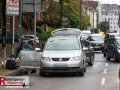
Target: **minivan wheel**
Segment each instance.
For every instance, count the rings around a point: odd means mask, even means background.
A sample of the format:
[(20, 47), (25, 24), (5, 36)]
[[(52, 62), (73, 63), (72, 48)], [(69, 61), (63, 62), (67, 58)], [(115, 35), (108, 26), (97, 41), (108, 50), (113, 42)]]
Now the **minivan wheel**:
[(40, 70), (39, 75), (42, 77), (46, 76), (46, 73), (41, 71)]
[(106, 54), (104, 50), (103, 55), (104, 53), (104, 57), (106, 57)]
[(113, 58), (115, 62), (118, 62), (118, 60), (115, 55), (115, 54), (114, 52), (114, 57)]
[(79, 72), (80, 77), (81, 76), (84, 76), (85, 69), (85, 65), (83, 63), (83, 67), (81, 72)]
[(108, 55), (106, 51), (106, 60), (110, 61), (110, 57)]
[(92, 66), (94, 63), (94, 56), (92, 54), (91, 60), (92, 61), (87, 64), (90, 66)]

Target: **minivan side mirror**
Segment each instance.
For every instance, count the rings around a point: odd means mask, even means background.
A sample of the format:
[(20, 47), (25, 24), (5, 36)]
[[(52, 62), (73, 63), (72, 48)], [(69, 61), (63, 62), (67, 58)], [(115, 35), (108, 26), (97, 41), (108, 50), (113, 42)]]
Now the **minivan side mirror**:
[(41, 52), (41, 49), (39, 48), (35, 48), (35, 51), (40, 52)]

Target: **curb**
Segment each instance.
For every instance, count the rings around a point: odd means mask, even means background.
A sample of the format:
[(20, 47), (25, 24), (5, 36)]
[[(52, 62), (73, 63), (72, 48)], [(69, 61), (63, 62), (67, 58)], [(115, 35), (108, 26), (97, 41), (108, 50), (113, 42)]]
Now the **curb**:
[(5, 76), (18, 76), (22, 74), (25, 70), (26, 69), (20, 68), (18, 69), (6, 74)]

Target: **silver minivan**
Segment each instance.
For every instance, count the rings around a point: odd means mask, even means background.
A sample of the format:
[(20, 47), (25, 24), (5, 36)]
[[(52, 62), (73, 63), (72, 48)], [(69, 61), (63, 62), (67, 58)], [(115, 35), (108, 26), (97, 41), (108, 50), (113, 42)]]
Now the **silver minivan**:
[(86, 71), (85, 64), (86, 57), (82, 50), (81, 42), (79, 37), (75, 36), (57, 36), (49, 38), (45, 46), (41, 57), (40, 64), (40, 74), (41, 76), (45, 76), (47, 72), (48, 73), (65, 73), (69, 72), (74, 73), (79, 73), (79, 75), (84, 76), (84, 72)]

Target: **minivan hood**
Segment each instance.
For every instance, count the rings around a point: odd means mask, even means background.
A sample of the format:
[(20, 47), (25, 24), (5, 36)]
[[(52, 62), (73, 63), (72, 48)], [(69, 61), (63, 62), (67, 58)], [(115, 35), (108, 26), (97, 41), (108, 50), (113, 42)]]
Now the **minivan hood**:
[(104, 43), (104, 41), (90, 41), (90, 43), (94, 43), (99, 44)]
[(70, 57), (81, 56), (81, 54), (80, 50), (75, 50), (61, 51), (55, 51), (49, 50), (51, 51), (45, 50), (44, 49), (42, 56), (43, 57), (48, 57), (57, 58), (61, 57), (65, 58), (66, 57)]

